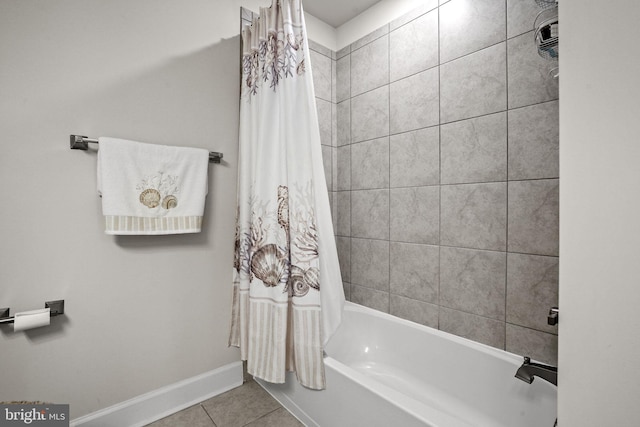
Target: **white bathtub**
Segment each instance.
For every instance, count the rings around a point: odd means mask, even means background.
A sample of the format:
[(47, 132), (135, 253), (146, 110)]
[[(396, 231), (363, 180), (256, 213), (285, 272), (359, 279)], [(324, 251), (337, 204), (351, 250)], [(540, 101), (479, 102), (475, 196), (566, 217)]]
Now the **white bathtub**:
[(327, 346), (325, 359), (327, 384), (326, 391), (313, 391), (300, 386), (292, 374), (288, 374), (285, 384), (273, 384), (257, 381), (275, 398), (307, 426), (340, 427), (371, 426), (492, 427), (553, 427), (556, 419), (556, 387), (539, 378), (530, 385), (515, 378), (515, 372), (522, 362), (522, 357), (351, 303), (347, 303), (342, 324)]

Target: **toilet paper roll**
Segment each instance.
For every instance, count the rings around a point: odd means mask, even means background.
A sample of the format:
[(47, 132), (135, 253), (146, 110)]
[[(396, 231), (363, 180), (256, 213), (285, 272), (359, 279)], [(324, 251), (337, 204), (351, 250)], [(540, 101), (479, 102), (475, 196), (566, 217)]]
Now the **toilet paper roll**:
[(14, 332), (18, 332), (21, 331), (49, 325), (50, 323), (50, 308), (21, 312), (15, 314), (14, 319)]

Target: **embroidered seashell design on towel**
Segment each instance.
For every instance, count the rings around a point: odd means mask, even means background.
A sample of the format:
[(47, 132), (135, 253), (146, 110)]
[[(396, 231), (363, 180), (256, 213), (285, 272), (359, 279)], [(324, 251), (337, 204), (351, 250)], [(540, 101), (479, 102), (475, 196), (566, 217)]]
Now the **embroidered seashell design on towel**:
[(105, 218), (105, 230), (106, 234), (127, 235), (149, 235), (195, 233), (200, 232), (208, 186), (209, 151), (203, 149), (187, 147), (179, 147), (151, 144), (103, 137), (99, 139), (98, 164), (98, 190), (102, 197), (102, 212)]
[(141, 203), (149, 208), (154, 208), (158, 206), (160, 202), (161, 196), (157, 190), (153, 189), (146, 189), (140, 194), (139, 198)]
[(151, 209), (155, 208), (161, 205), (162, 209), (171, 209), (176, 207), (178, 199), (175, 195), (179, 192), (178, 181), (178, 176), (166, 175), (162, 172), (158, 172), (158, 174), (147, 177), (135, 188), (142, 191), (139, 197), (140, 203)]
[(177, 207), (177, 198), (173, 195), (167, 195), (169, 196), (165, 196), (162, 202), (162, 207), (165, 209), (171, 209)]

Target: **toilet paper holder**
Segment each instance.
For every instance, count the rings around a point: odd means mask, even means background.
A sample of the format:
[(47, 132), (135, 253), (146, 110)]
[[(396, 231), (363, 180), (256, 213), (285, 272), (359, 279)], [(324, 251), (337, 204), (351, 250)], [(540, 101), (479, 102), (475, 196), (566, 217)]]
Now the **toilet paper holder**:
[[(50, 308), (50, 316), (52, 317), (64, 314), (64, 300), (57, 300), (45, 302), (45, 308)], [(0, 324), (6, 324), (14, 322), (14, 316), (10, 316), (10, 308), (0, 308)]]

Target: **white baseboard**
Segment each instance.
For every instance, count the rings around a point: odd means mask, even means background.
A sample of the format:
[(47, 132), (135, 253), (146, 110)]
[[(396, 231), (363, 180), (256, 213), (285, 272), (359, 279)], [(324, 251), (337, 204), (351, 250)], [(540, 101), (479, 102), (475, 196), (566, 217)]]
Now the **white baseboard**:
[(141, 427), (210, 398), (241, 385), (243, 381), (243, 375), (242, 362), (238, 361), (205, 373), (144, 394), (109, 407), (70, 421), (70, 427)]

